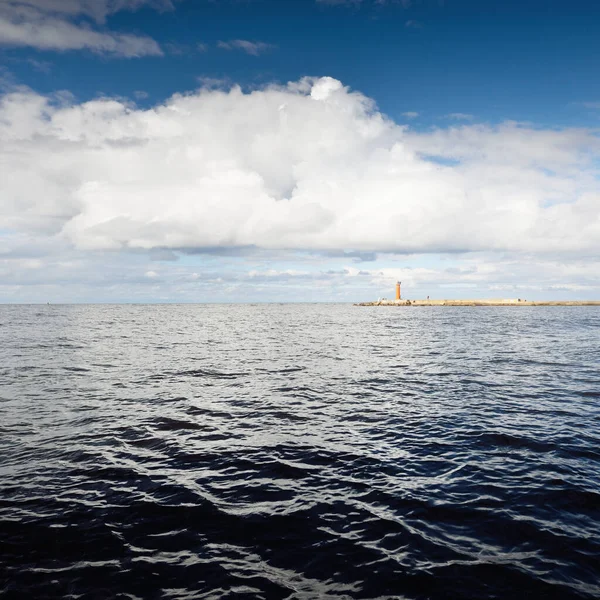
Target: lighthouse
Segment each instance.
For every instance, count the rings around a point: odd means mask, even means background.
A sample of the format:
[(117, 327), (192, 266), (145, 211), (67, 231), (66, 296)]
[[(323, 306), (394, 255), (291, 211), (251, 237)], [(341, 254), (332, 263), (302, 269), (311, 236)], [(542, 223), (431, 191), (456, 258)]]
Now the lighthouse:
[(401, 298), (401, 282), (398, 281), (396, 284), (396, 300), (400, 300)]

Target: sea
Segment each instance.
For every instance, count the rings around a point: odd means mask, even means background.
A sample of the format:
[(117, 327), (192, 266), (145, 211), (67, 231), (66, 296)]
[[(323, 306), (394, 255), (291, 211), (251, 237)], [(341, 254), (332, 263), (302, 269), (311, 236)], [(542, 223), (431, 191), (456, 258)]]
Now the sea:
[(0, 305), (0, 597), (36, 599), (466, 599), (600, 599), (600, 307), (359, 307), (345, 304)]

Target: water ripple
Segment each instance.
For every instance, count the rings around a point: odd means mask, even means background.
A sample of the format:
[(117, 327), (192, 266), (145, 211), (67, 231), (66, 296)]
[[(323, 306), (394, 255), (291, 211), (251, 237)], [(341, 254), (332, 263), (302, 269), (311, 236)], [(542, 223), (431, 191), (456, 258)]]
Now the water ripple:
[(598, 365), (600, 311), (592, 307), (371, 309), (337, 305), (185, 306), (0, 306), (0, 594), (17, 598), (229, 598), (582, 599), (600, 598), (600, 372)]

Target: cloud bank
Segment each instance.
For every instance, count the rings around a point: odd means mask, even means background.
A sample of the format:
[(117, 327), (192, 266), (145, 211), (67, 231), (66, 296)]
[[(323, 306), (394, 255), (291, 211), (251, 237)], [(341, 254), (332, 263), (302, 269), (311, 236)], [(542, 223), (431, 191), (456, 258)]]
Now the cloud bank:
[(25, 46), (45, 50), (63, 51), (83, 49), (114, 56), (137, 57), (148, 55), (161, 55), (162, 51), (157, 42), (147, 36), (119, 33), (104, 29), (99, 29), (97, 25), (103, 25), (108, 15), (124, 10), (133, 11), (145, 6), (161, 10), (174, 8), (170, 0), (0, 0), (0, 45), (11, 46)]
[(598, 256), (600, 249), (600, 191), (598, 180), (599, 139), (595, 133), (582, 129), (544, 130), (509, 122), (495, 126), (470, 124), (418, 133), (383, 116), (370, 99), (325, 76), (244, 93), (238, 86), (227, 89), (204, 88), (190, 94), (173, 96), (165, 103), (145, 111), (123, 101), (103, 99), (78, 104), (65, 94), (50, 98), (25, 89), (5, 94), (0, 101), (0, 215), (3, 230), (43, 238), (57, 238), (81, 250), (246, 248), (413, 253), (500, 252)]

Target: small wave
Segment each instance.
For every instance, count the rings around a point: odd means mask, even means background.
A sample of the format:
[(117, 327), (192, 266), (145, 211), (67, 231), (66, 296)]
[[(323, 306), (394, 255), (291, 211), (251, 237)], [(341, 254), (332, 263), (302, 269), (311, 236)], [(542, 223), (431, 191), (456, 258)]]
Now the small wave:
[(473, 600), (488, 598), (591, 600), (600, 597), (600, 481), (598, 477), (600, 432), (597, 312), (553, 309), (519, 314), (518, 328), (513, 311), (462, 309), (454, 315), (428, 311), (361, 311), (341, 305), (180, 306), (85, 307), (85, 319), (72, 307), (0, 309), (0, 320), (22, 345), (0, 349), (0, 594), (17, 598), (293, 598)]

